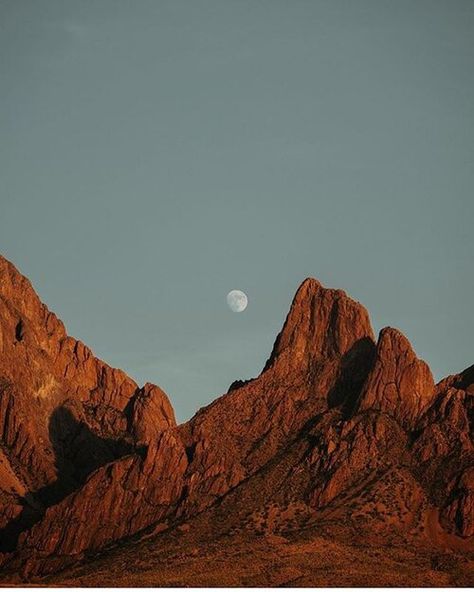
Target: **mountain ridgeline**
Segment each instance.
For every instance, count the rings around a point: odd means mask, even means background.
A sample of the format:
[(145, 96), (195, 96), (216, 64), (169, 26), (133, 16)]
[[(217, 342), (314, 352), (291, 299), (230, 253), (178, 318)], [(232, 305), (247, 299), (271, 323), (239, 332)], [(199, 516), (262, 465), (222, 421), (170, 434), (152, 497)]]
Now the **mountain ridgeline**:
[(115, 547), (124, 548), (145, 539), (162, 549), (177, 537), (198, 536), (200, 546), (220, 540), (258, 541), (258, 537), (317, 537), (392, 548), (407, 545), (417, 549), (470, 556), (474, 551), (474, 366), (435, 385), (428, 365), (417, 357), (405, 335), (388, 326), (375, 338), (366, 309), (341, 290), (327, 289), (314, 279), (307, 279), (300, 285), (265, 367), (256, 379), (234, 383), (231, 389), (184, 424), (177, 425), (168, 396), (155, 384), (138, 385), (123, 372), (97, 359), (86, 345), (68, 336), (61, 321), (41, 302), (28, 280), (0, 256), (0, 569), (7, 581), (34, 580), (83, 564)]

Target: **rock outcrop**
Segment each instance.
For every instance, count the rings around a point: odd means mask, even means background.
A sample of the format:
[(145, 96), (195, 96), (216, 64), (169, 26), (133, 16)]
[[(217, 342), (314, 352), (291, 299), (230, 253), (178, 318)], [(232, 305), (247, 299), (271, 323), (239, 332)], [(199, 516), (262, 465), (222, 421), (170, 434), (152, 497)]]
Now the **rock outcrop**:
[[(25, 573), (42, 571), (46, 573), (58, 566), (64, 566), (76, 559), (86, 550), (96, 550), (159, 521), (174, 509), (182, 495), (184, 486), (183, 475), (187, 465), (185, 450), (171, 431), (164, 431), (148, 448), (144, 459), (138, 455), (129, 455), (106, 465), (93, 473), (84, 486), (57, 505), (48, 509), (43, 520), (21, 536), (19, 542)], [(98, 513), (100, 518), (91, 523), (90, 517)]]
[(392, 328), (384, 328), (381, 332), (378, 340), (374, 367), (371, 371), (361, 395), (359, 409), (364, 410), (376, 409), (392, 416), (402, 425), (408, 429), (413, 428), (424, 411), (428, 408), (434, 397), (434, 381), (430, 370), (426, 363), (418, 359), (409, 342), (403, 334)]
[(157, 386), (150, 383), (146, 383), (143, 388), (139, 389), (129, 402), (127, 409), (129, 416), (129, 428), (133, 436), (137, 445), (147, 445), (156, 441), (160, 433), (171, 427), (176, 426), (174, 411), (166, 394)]
[(441, 524), (446, 531), (467, 538), (473, 537), (474, 446), (474, 373), (472, 366), (461, 373), (445, 378), (436, 386), (436, 397), (433, 403), (427, 410), (418, 423), (412, 451), (419, 464), (418, 470), (423, 483), (440, 512)]
[(284, 380), (293, 373), (310, 373), (319, 361), (343, 357), (359, 343), (374, 339), (373, 333), (367, 311), (362, 305), (349, 298), (344, 291), (324, 288), (316, 279), (308, 278), (300, 286), (294, 298), (282, 330), (277, 338), (269, 360), (266, 365), (266, 369), (275, 368)]
[[(171, 473), (150, 480), (148, 456), (150, 447), (143, 462), (139, 449), (131, 463), (137, 484), (143, 479), (147, 485), (135, 485), (137, 493), (134, 499), (130, 498), (127, 487), (114, 488), (114, 505), (122, 512), (120, 537), (129, 535), (155, 521), (171, 517), (190, 516), (206, 508), (261, 468), (306, 426), (317, 413), (334, 405), (334, 392), (343, 400), (345, 396), (354, 397), (372, 361), (374, 347), (368, 315), (363, 307), (349, 298), (341, 290), (327, 290), (314, 280), (306, 280), (298, 291), (270, 363), (260, 377), (227, 394), (200, 412), (189, 422), (177, 428), (175, 436), (160, 440), (159, 452)], [(90, 497), (96, 489), (96, 505), (105, 504), (99, 483), (108, 482), (110, 470), (121, 472), (123, 459), (97, 470), (87, 483), (87, 494), (75, 494), (48, 510), (45, 519), (22, 537), (21, 542), (25, 556), (52, 554), (56, 556), (78, 555), (95, 545), (114, 540), (118, 535), (115, 526), (116, 515), (103, 512), (97, 529), (110, 535), (107, 540), (89, 523), (86, 534), (70, 528), (57, 541), (52, 531), (70, 515), (85, 516), (92, 504)], [(130, 398), (127, 408), (130, 430), (136, 445), (151, 447), (159, 438), (160, 432), (174, 426), (174, 417), (166, 396), (157, 386), (146, 385)], [(166, 500), (155, 513), (141, 512), (139, 520), (134, 518), (137, 508), (162, 495)], [(292, 351), (305, 341), (309, 341), (307, 355), (293, 360)], [(350, 380), (347, 369), (357, 368)], [(301, 321), (302, 341), (297, 326)], [(172, 473), (174, 464), (181, 469)], [(53, 549), (50, 540), (56, 541)]]
[(190, 421), (177, 427), (169, 399), (159, 387), (147, 383), (141, 388), (122, 372), (97, 359), (85, 345), (67, 336), (63, 324), (40, 301), (29, 282), (8, 262), (0, 258), (0, 540), (6, 569), (19, 570), (27, 577), (54, 571), (81, 559), (89, 550), (94, 552), (153, 526), (156, 533), (177, 528), (205, 513), (225, 509), (225, 520), (238, 530), (242, 506), (254, 513), (269, 500), (283, 508), (300, 507), (305, 514), (343, 512), (347, 525), (357, 519), (379, 533), (386, 528), (414, 536), (431, 536), (423, 527), (431, 510), (439, 512), (439, 528), (448, 535), (474, 544), (472, 472), (473, 468), (474, 366), (435, 385), (428, 366), (416, 357), (407, 339), (397, 329), (382, 329), (376, 345), (367, 310), (340, 290), (327, 289), (314, 279), (306, 279), (298, 290), (272, 352), (260, 376), (244, 382), (235, 382), (226, 394), (198, 412)]
[[(0, 535), (0, 550), (13, 550), (18, 534), (41, 517), (46, 508), (58, 502), (81, 485), (94, 470), (134, 450), (138, 443), (133, 432), (128, 429), (128, 406), (134, 406), (137, 415), (141, 400), (152, 390), (151, 385), (142, 390), (121, 370), (114, 369), (95, 357), (85, 345), (67, 335), (63, 324), (39, 299), (28, 280), (19, 273), (11, 263), (0, 257), (0, 442), (2, 457), (1, 469), (6, 478), (0, 480), (0, 516), (5, 529)], [(166, 396), (160, 391), (152, 396), (156, 409), (148, 419), (156, 424), (175, 425), (174, 417)]]

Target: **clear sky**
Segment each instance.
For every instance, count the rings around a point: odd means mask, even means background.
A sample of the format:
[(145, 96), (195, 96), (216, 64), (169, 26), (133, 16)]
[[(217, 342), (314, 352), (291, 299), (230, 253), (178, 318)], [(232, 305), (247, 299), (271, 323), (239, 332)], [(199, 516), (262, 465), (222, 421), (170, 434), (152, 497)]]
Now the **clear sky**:
[[(474, 363), (474, 2), (470, 0), (267, 0), (0, 0), (0, 251), (30, 277), (43, 300), (64, 320), (69, 332), (89, 344), (96, 354), (143, 382), (154, 381), (167, 391), (181, 421), (225, 391), (234, 379), (254, 376), (262, 369), (298, 284), (308, 275), (345, 290), (368, 307), (376, 331), (388, 324), (402, 329), (438, 378)], [(236, 287), (250, 296), (247, 311), (235, 315), (227, 309), (226, 293)]]

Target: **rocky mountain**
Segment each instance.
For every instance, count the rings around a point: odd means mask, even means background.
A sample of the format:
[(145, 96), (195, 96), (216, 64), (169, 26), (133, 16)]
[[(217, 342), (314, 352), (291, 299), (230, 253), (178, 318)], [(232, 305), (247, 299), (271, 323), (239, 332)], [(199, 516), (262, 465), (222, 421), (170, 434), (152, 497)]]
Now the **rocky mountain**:
[[(227, 393), (178, 426), (168, 396), (156, 385), (139, 386), (121, 371), (98, 360), (84, 344), (66, 335), (62, 322), (41, 303), (29, 282), (7, 260), (0, 258), (0, 561), (3, 583), (46, 578), (55, 583), (108, 584), (122, 572), (124, 585), (218, 585), (284, 585), (386, 584), (415, 585), (420, 572), (431, 585), (466, 585), (474, 583), (474, 366), (435, 385), (428, 365), (417, 357), (406, 337), (395, 329), (385, 327), (375, 341), (367, 310), (340, 290), (327, 289), (314, 279), (305, 280), (296, 293), (285, 322), (261, 375), (252, 380), (234, 383)], [(330, 545), (341, 563), (330, 581), (307, 558), (322, 562), (320, 550)], [(260, 580), (248, 576), (249, 566), (257, 555), (266, 567)], [(394, 558), (405, 552), (407, 565), (416, 566), (402, 580)], [(223, 569), (203, 580), (203, 566), (217, 560)], [(385, 580), (377, 580), (376, 571), (390, 559)], [(142, 557), (135, 579), (128, 579), (138, 557)], [(372, 568), (373, 579), (358, 578)], [(383, 560), (371, 554), (386, 548)], [(225, 556), (223, 549), (238, 549)], [(361, 565), (354, 571), (354, 557)]]

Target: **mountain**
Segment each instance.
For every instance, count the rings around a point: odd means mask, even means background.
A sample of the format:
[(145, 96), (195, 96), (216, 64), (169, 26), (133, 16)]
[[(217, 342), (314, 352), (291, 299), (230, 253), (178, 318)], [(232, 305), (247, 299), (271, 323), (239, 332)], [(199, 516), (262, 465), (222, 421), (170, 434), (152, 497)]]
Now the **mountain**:
[(417, 357), (406, 337), (396, 329), (385, 327), (375, 341), (367, 310), (340, 290), (327, 289), (314, 279), (306, 279), (299, 288), (264, 369), (256, 379), (235, 382), (228, 392), (178, 426), (168, 396), (156, 385), (139, 386), (124, 373), (100, 361), (83, 343), (67, 336), (64, 326), (41, 302), (29, 282), (6, 260), (0, 257), (0, 582), (13, 584), (25, 581), (93, 585), (239, 585), (473, 585), (474, 575), (474, 366), (435, 385), (428, 365)]

